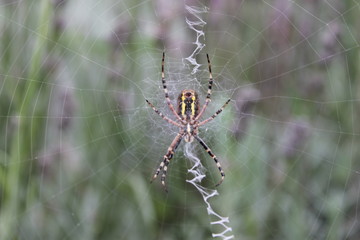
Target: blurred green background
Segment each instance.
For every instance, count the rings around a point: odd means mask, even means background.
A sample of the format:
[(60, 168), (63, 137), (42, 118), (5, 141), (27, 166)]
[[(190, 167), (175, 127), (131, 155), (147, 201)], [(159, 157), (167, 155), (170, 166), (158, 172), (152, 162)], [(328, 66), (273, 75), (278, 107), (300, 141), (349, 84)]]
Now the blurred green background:
[[(166, 114), (171, 116), (166, 106), (160, 80), (161, 53), (166, 50), (166, 71), (171, 99), (175, 100), (182, 89), (193, 88), (199, 92), (202, 103), (205, 99), (208, 77), (205, 52), (210, 54), (215, 81), (212, 101), (206, 116), (213, 114), (228, 98), (232, 99), (229, 107), (213, 121), (200, 130), (200, 134), (219, 158), (226, 174), (225, 182), (218, 188), (220, 195), (209, 201), (220, 215), (229, 217), (235, 239), (353, 239), (360, 239), (359, 204), (360, 195), (359, 136), (359, 62), (360, 5), (356, 0), (302, 1), (276, 0), (183, 1), (93, 0), (25, 0), (1, 0), (0, 5), (0, 175), (0, 239), (211, 239), (211, 233), (223, 231), (209, 224), (213, 219), (207, 215), (206, 207), (197, 191), (184, 180), (192, 178), (187, 172), (191, 163), (184, 157), (182, 144), (171, 163), (168, 178), (169, 194), (164, 193), (159, 180), (148, 183), (177, 131), (158, 116), (145, 104), (145, 97)], [(197, 74), (191, 74), (193, 66), (185, 60), (195, 49), (196, 34), (184, 20), (199, 21), (184, 6), (207, 11), (196, 14), (206, 23), (199, 41), (207, 46), (195, 57), (201, 65)], [(212, 159), (195, 143), (194, 153), (200, 157), (207, 170), (204, 185), (211, 188), (220, 178)]]

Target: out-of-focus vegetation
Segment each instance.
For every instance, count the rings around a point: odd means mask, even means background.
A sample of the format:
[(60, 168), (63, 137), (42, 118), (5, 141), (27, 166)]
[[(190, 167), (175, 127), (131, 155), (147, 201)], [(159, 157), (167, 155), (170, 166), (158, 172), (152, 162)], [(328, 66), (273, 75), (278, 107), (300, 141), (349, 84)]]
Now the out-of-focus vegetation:
[[(197, 192), (186, 182), (188, 164), (180, 150), (170, 165), (168, 180), (170, 192), (165, 194), (158, 180), (150, 185), (149, 180), (165, 152), (176, 130), (167, 125), (146, 106), (144, 99), (149, 98), (166, 113), (159, 72), (162, 50), (167, 50), (167, 74), (172, 97), (188, 85), (195, 86), (203, 99), (206, 93), (207, 79), (206, 64), (201, 75), (201, 86), (178, 73), (183, 66), (180, 59), (188, 56), (194, 48), (195, 33), (185, 24), (186, 13), (183, 1), (130, 1), (2, 0), (0, 4), (0, 157), (0, 239), (210, 239), (213, 231), (203, 203)], [(350, 0), (326, 1), (290, 1), (286, 0), (264, 1), (211, 1), (204, 3), (210, 10), (201, 16), (207, 23), (204, 28), (206, 48), (198, 55), (198, 62), (205, 63), (205, 51), (211, 55), (215, 80), (212, 112), (227, 98), (232, 97), (231, 106), (201, 134), (221, 160), (227, 175), (219, 190), (220, 194), (212, 202), (217, 211), (230, 217), (230, 224), (237, 239), (360, 239), (359, 204), (360, 189), (359, 164), (359, 51), (360, 7), (358, 2)], [(210, 156), (198, 151), (208, 169), (209, 187), (219, 178)], [(206, 7), (195, 1), (188, 1), (188, 5)]]

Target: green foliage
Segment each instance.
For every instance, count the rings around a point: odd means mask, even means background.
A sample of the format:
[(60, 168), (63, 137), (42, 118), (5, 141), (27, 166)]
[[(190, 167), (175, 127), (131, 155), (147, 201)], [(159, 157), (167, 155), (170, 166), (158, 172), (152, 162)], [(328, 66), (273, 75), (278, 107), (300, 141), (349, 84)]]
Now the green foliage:
[[(176, 131), (152, 113), (145, 104), (145, 97), (155, 98), (154, 102), (166, 112), (159, 76), (161, 53), (164, 49), (184, 55), (169, 54), (166, 65), (171, 94), (179, 92), (176, 82), (185, 87), (197, 86), (203, 97), (206, 91), (192, 82), (174, 66), (175, 58), (187, 57), (193, 49), (194, 32), (184, 25), (186, 14), (170, 4), (157, 5), (160, 1), (33, 1), (6, 1), (0, 4), (0, 135), (0, 239), (210, 239), (213, 231), (204, 204), (198, 193), (186, 182), (189, 165), (180, 148), (171, 163), (168, 177), (169, 193), (164, 192), (158, 180), (150, 185), (149, 180)], [(359, 126), (358, 102), (359, 84), (359, 4), (350, 0), (332, 5), (327, 1), (276, 1), (264, 1), (226, 1), (218, 5), (210, 3), (205, 30), (206, 51), (211, 55), (215, 80), (212, 111), (230, 96), (233, 100), (228, 108), (201, 133), (222, 162), (226, 175), (225, 181), (219, 188), (220, 195), (211, 200), (217, 210), (223, 215), (229, 215), (230, 224), (237, 239), (359, 239), (358, 201), (359, 193)], [(204, 184), (210, 187), (220, 178), (212, 161), (200, 148), (195, 148), (208, 170)], [(206, 61), (201, 52), (199, 62)]]

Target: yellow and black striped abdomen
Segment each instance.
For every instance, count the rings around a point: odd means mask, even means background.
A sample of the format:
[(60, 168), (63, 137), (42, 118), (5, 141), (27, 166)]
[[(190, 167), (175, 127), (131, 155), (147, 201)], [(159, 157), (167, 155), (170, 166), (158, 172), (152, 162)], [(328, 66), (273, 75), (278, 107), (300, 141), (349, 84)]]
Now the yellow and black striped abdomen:
[(193, 120), (198, 114), (199, 107), (198, 94), (193, 90), (183, 90), (179, 96), (178, 99), (178, 113), (180, 117), (184, 120)]

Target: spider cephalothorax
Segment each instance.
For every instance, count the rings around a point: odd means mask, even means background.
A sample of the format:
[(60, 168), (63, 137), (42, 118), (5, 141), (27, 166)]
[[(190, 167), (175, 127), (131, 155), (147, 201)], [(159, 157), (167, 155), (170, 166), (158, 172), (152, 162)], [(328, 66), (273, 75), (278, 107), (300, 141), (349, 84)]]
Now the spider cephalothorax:
[(177, 103), (178, 107), (176, 111), (172, 104), (168, 94), (164, 72), (164, 61), (165, 55), (163, 52), (161, 71), (162, 69), (162, 82), (166, 101), (168, 106), (177, 120), (175, 121), (165, 116), (152, 104), (147, 99), (146, 101), (158, 115), (168, 122), (179, 127), (179, 131), (177, 135), (170, 145), (167, 152), (164, 156), (164, 160), (160, 164), (152, 180), (156, 179), (160, 172), (163, 172), (161, 179), (162, 184), (166, 191), (165, 179), (168, 165), (182, 139), (184, 138), (185, 142), (191, 142), (195, 139), (202, 145), (205, 150), (214, 160), (221, 175), (221, 179), (217, 186), (221, 184), (224, 179), (225, 175), (217, 158), (212, 152), (211, 150), (198, 135), (198, 127), (199, 127), (214, 119), (226, 107), (230, 101), (230, 99), (214, 114), (210, 117), (204, 120), (199, 122), (200, 119), (211, 100), (211, 92), (213, 81), (209, 56), (207, 54), (208, 66), (210, 75), (209, 80), (208, 90), (205, 102), (200, 111), (199, 104), (198, 94), (192, 89), (183, 90), (179, 95)]

